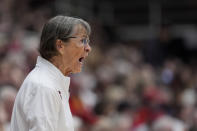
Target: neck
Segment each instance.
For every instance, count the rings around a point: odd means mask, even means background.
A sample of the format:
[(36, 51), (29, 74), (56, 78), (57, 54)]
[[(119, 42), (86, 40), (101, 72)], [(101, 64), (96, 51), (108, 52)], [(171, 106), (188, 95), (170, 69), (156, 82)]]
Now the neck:
[(56, 56), (55, 56), (53, 57), (49, 60), (49, 61), (61, 71), (64, 76), (68, 76), (71, 72), (69, 69), (69, 67), (64, 65), (62, 59), (60, 57)]

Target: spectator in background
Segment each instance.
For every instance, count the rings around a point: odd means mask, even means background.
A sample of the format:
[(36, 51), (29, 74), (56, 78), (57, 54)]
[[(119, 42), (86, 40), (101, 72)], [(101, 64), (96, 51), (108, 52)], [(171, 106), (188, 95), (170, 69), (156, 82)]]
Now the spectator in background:
[(7, 114), (5, 110), (3, 101), (1, 99), (0, 102), (0, 131), (9, 131), (7, 130), (6, 129), (6, 124), (7, 118)]
[(163, 24), (165, 25), (162, 25), (159, 33), (157, 38), (151, 40), (147, 42), (149, 43), (145, 43), (144, 47), (144, 51), (145, 61), (157, 67), (163, 65), (166, 60), (168, 59), (177, 58), (177, 57), (184, 61), (187, 61), (188, 57), (188, 51), (185, 45), (185, 41), (180, 37), (173, 37), (170, 29), (171, 25), (167, 24)]
[(3, 86), (1, 86), (0, 94), (0, 98), (2, 101), (5, 111), (5, 115), (7, 116), (7, 120), (4, 125), (5, 129), (5, 131), (10, 131), (10, 123), (11, 119), (12, 111), (14, 104), (15, 99), (17, 94), (17, 91), (15, 87), (7, 85)]
[(36, 66), (31, 73), (27, 76), (22, 85), (17, 95), (13, 111), (11, 125), (11, 131), (25, 131), (29, 130), (36, 131), (63, 131), (72, 131), (74, 130), (72, 117), (68, 101), (69, 97), (69, 89), (70, 79), (68, 76), (72, 73), (76, 73), (80, 72), (85, 58), (91, 50), (89, 43), (90, 27), (88, 23), (81, 19), (71, 17), (63, 16), (56, 16), (48, 21), (45, 25), (41, 34), (40, 49), (39, 49), (41, 56), (38, 57)]

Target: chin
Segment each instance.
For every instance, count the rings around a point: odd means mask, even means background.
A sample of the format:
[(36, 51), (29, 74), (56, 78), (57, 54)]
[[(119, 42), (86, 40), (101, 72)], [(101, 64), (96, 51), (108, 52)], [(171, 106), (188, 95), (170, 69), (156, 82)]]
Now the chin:
[(79, 73), (83, 70), (80, 69), (82, 68), (75, 70), (71, 73), (74, 73), (72, 74)]

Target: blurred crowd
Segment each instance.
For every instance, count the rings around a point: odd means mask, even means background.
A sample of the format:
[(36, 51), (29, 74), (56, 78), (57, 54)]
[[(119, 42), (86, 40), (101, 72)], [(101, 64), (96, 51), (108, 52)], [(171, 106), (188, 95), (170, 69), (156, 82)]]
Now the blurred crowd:
[[(172, 39), (166, 27), (162, 28), (159, 35), (156, 38), (148, 40), (138, 40), (126, 42), (114, 42), (106, 41), (102, 34), (104, 30), (100, 29), (99, 23), (92, 23), (92, 41), (90, 44), (93, 49), (85, 63), (82, 74), (71, 75), (70, 96), (70, 106), (74, 117), (75, 127), (76, 131), (197, 131), (197, 72), (195, 59), (185, 45), (184, 41), (180, 38)], [(34, 67), (39, 54), (37, 50), (39, 43), (39, 38), (40, 32), (45, 21), (53, 15), (53, 9), (49, 1), (47, 5), (41, 4), (38, 6), (32, 1), (20, 0), (20, 5), (17, 1), (11, 0), (2, 0), (0, 6), (0, 131), (8, 131), (14, 102), (17, 92), (26, 76)]]

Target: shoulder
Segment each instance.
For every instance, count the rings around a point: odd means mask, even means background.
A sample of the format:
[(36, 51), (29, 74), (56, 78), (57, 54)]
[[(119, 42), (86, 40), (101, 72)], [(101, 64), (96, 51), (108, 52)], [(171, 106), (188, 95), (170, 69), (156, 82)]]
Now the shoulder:
[(56, 88), (56, 85), (54, 81), (50, 76), (50, 74), (48, 74), (43, 70), (38, 70), (35, 68), (28, 74), (23, 83), (18, 93), (19, 96), (23, 98), (24, 98), (37, 95), (41, 94), (44, 95), (58, 96), (58, 92)]
[(54, 90), (55, 82), (55, 81), (52, 77), (50, 73), (45, 70), (39, 69), (40, 68), (36, 68), (32, 70), (27, 76), (24, 81), (22, 86), (31, 86), (35, 88), (50, 89)]

